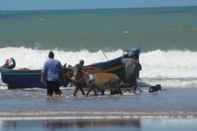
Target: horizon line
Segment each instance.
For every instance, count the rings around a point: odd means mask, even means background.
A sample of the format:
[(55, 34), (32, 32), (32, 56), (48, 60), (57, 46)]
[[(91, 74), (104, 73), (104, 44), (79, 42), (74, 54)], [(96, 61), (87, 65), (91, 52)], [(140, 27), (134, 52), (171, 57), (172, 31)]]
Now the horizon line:
[(185, 5), (181, 6), (152, 6), (136, 7), (118, 7), (104, 8), (100, 7), (102, 8), (78, 8), (68, 9), (70, 8), (66, 9), (61, 8), (57, 9), (59, 8), (55, 9), (57, 8), (52, 9), (54, 8), (44, 9), (17, 9), (1, 10), (0, 8), (0, 11), (70, 11), (74, 10), (72, 11), (77, 10), (75, 11), (80, 10), (78, 11), (83, 10), (104, 10), (119, 9), (149, 9), (154, 8), (152, 9), (163, 8), (182, 8), (186, 7), (188, 8), (197, 7), (197, 5)]

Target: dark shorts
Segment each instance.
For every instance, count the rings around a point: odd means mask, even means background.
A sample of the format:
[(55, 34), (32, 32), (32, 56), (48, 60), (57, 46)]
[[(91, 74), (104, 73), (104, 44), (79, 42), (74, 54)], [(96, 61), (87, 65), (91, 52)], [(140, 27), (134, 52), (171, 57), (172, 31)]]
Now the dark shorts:
[(137, 78), (135, 77), (129, 77), (131, 78), (127, 78), (125, 81), (128, 85), (129, 83), (129, 87), (133, 88), (135, 91), (137, 87)]
[(60, 85), (61, 85), (59, 81), (47, 81), (47, 94), (48, 96), (52, 96), (54, 92), (56, 95), (61, 95), (62, 93), (60, 89)]

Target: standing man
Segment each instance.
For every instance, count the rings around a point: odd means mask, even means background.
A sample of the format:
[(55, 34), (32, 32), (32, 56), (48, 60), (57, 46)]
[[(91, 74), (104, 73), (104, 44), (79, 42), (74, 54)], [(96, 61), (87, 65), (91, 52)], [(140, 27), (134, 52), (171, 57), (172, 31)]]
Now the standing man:
[(48, 56), (49, 58), (45, 63), (43, 68), (42, 70), (42, 74), (41, 79), (42, 81), (45, 85), (47, 89), (47, 96), (52, 97), (54, 92), (57, 95), (61, 96), (62, 95), (62, 91), (60, 89), (61, 82), (63, 78), (63, 72), (61, 62), (55, 59), (54, 58), (54, 53), (51, 51), (50, 51)]
[(133, 92), (136, 93), (137, 85), (137, 80), (139, 77), (139, 72), (141, 69), (141, 64), (139, 62), (139, 55), (140, 51), (137, 49), (132, 52), (127, 52), (122, 59), (122, 64), (124, 65), (125, 69), (125, 78), (124, 78), (127, 85), (128, 83), (129, 88), (130, 86), (132, 90), (133, 88)]
[(137, 64), (137, 78), (141, 77), (140, 76), (140, 72), (142, 69), (142, 67), (139, 60), (140, 50), (141, 49), (137, 49), (133, 50), (131, 57), (136, 60)]

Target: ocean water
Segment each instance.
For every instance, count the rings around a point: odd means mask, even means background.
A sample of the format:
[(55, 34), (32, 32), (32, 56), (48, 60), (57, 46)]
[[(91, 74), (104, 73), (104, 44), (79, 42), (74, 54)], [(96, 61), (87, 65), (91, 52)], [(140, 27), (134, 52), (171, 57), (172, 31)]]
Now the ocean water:
[(2, 65), (7, 57), (14, 57), (17, 63), (16, 68), (23, 68), (38, 69), (42, 68), (44, 61), (47, 59), (48, 51), (51, 50), (55, 51), (56, 58), (60, 60), (62, 64), (67, 63), (71, 65), (78, 63), (80, 59), (84, 59), (86, 65), (97, 62), (106, 61), (122, 55), (124, 49), (140, 48), (141, 52), (140, 59), (143, 69), (141, 72), (141, 80), (148, 83), (153, 84), (159, 83), (166, 87), (196, 87), (197, 83), (197, 60), (195, 59), (197, 56), (197, 36), (197, 7), (193, 7), (178, 7), (148, 8), (114, 9), (77, 10), (51, 10), (29, 11), (0, 11), (0, 64)]
[(187, 49), (196, 51), (197, 47), (196, 42), (197, 25), (196, 18), (197, 7), (173, 7), (169, 8), (146, 8), (132, 9), (134, 8), (126, 9), (111, 9), (79, 10), (64, 10), (28, 11), (0, 11), (0, 47), (8, 47), (8, 46), (37, 48), (42, 49), (58, 49), (66, 51), (74, 50), (78, 51), (82, 49), (86, 49), (91, 51), (104, 50), (126, 49), (131, 48), (138, 47), (145, 51), (155, 50), (159, 49), (164, 50), (182, 50)]

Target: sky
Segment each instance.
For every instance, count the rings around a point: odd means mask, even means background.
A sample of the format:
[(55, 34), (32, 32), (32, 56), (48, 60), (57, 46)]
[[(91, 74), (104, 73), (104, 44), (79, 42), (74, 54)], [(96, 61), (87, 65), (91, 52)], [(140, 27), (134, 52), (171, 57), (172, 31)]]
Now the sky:
[(108, 8), (120, 8), (139, 7), (152, 7), (171, 6), (193, 6), (197, 5), (197, 0), (0, 0), (0, 10), (31, 10), (50, 9), (89, 9)]

